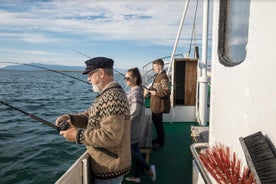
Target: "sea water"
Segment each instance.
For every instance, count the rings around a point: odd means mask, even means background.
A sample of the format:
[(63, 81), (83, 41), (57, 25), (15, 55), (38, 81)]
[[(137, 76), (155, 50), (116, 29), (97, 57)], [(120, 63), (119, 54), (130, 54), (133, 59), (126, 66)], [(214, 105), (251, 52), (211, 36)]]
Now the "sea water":
[[(84, 145), (78, 145), (66, 141), (56, 130), (41, 123), (20, 112), (10, 108), (0, 103), (0, 184), (53, 184), (75, 161), (86, 150)], [(54, 124), (57, 117), (66, 113), (76, 113), (85, 111), (91, 104), (97, 95), (92, 90), (91, 85), (50, 71), (22, 71), (0, 70), (0, 100), (8, 103), (13, 106), (44, 119)], [(115, 81), (119, 82), (123, 87), (126, 92), (129, 88), (126, 86), (122, 75), (115, 74)], [(66, 74), (80, 79), (86, 81), (86, 76), (78, 72), (66, 72)]]

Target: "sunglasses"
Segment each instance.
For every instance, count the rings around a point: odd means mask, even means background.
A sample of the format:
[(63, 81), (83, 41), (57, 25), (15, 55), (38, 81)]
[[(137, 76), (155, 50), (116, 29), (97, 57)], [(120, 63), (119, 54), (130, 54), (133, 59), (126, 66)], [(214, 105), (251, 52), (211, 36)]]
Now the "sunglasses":
[(92, 75), (98, 71), (99, 71), (99, 67), (98, 69), (96, 69), (88, 73), (88, 76), (91, 77), (92, 77)]
[(130, 77), (125, 77), (124, 80), (129, 81), (130, 79)]

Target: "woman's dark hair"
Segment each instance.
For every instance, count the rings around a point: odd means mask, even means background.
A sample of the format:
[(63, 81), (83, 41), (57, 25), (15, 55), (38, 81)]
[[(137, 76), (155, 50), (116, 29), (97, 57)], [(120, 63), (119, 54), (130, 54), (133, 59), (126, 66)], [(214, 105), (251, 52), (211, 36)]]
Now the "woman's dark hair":
[(131, 73), (132, 77), (136, 77), (137, 78), (136, 85), (141, 86), (142, 84), (142, 79), (138, 68), (136, 67), (128, 69), (127, 73), (128, 72)]

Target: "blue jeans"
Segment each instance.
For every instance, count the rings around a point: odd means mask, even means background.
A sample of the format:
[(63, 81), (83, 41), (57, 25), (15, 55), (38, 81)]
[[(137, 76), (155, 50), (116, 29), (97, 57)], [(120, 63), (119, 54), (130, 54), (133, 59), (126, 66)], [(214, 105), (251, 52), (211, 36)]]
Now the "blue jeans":
[(143, 156), (140, 152), (139, 146), (139, 142), (137, 143), (131, 144), (131, 152), (132, 158), (134, 161), (136, 166), (134, 172), (134, 177), (140, 177), (141, 173), (143, 170), (144, 168), (147, 171), (151, 170), (150, 169), (150, 167), (146, 162)]
[(100, 179), (94, 178), (94, 184), (121, 184), (122, 181), (124, 177), (124, 175), (114, 178), (110, 179)]

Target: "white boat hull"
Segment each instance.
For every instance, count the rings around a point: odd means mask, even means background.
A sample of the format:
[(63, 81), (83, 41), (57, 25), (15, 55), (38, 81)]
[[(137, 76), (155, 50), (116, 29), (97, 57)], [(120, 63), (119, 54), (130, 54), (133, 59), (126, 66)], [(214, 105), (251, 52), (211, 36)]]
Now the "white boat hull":
[(66, 171), (66, 173), (54, 184), (91, 184), (92, 178), (90, 178), (90, 172), (89, 159), (89, 155), (87, 151)]

